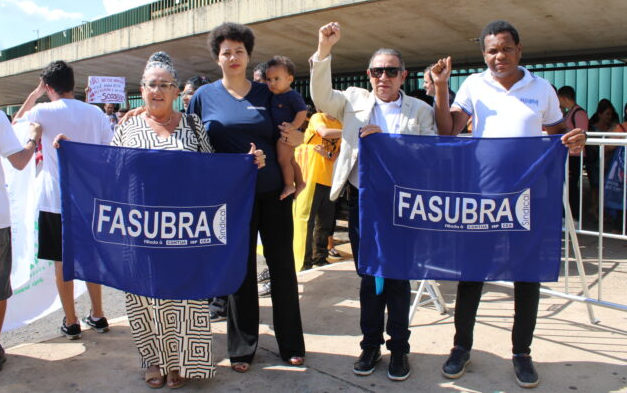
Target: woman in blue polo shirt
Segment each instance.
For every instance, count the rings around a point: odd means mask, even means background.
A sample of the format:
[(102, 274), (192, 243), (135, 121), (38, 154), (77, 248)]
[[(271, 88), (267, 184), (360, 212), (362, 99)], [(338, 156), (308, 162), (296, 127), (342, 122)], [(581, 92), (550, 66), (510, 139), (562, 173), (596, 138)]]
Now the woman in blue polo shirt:
[(250, 81), (246, 77), (246, 70), (254, 45), (254, 34), (248, 27), (233, 23), (225, 23), (212, 30), (208, 39), (211, 53), (222, 70), (222, 79), (199, 88), (189, 104), (189, 111), (199, 116), (217, 153), (247, 153), (251, 142), (266, 153), (266, 166), (258, 172), (255, 200), (250, 227), (250, 242), (246, 276), (240, 289), (229, 297), (227, 322), (228, 350), (232, 368), (239, 372), (247, 372), (252, 361), (257, 347), (259, 331), (259, 308), (256, 277), (256, 254), (257, 232), (260, 233), (270, 273), (274, 328), (281, 358), (293, 365), (303, 365), (305, 352), (292, 247), (293, 230), (292, 213), (292, 198), (279, 199), (283, 182), (276, 155), (276, 143), (282, 136), (273, 125), (269, 109), (272, 94), (265, 84)]

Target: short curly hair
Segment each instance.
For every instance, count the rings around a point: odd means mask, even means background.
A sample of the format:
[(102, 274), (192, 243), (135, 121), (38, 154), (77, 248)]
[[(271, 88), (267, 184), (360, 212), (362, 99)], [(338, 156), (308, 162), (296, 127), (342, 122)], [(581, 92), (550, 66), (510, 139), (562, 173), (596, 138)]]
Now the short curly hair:
[(277, 66), (286, 68), (287, 73), (291, 76), (295, 76), (295, 66), (293, 62), (289, 58), (285, 56), (275, 56), (266, 63), (266, 70), (271, 67), (275, 67)]
[(41, 72), (40, 76), (44, 83), (50, 86), (57, 94), (61, 94), (74, 91), (75, 82), (73, 69), (70, 65), (63, 61), (54, 61), (48, 64)]
[(496, 35), (500, 33), (509, 33), (512, 37), (517, 46), (520, 42), (519, 34), (513, 25), (503, 20), (497, 20), (489, 23), (484, 27), (481, 33), (479, 42), (481, 51), (484, 52), (485, 50), (485, 37), (492, 35)]
[(253, 31), (248, 27), (244, 25), (231, 22), (225, 22), (212, 30), (209, 35), (208, 42), (211, 53), (215, 61), (219, 58), (220, 46), (225, 40), (229, 40), (243, 43), (249, 57), (252, 55), (253, 47), (254, 49), (255, 37)]

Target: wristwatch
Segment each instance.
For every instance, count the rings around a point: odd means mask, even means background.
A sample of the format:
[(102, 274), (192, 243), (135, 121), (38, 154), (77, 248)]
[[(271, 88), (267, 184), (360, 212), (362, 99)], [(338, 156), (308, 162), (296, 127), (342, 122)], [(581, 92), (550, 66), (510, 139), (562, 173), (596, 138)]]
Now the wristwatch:
[(29, 142), (33, 142), (33, 144), (36, 148), (37, 145), (37, 142), (34, 140), (29, 138), (26, 143), (27, 145)]

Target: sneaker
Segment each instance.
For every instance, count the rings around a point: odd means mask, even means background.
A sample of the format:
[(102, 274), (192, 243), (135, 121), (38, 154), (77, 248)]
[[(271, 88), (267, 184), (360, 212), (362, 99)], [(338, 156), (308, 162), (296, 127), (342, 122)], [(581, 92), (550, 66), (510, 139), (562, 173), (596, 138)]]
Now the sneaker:
[(402, 381), (408, 378), (410, 374), (410, 367), (408, 359), (408, 355), (405, 353), (396, 353), (392, 352), (389, 366), (387, 375), (390, 380), (395, 381)]
[(367, 348), (362, 351), (358, 359), (354, 364), (353, 372), (359, 376), (366, 376), (371, 374), (374, 372), (376, 365), (381, 359), (381, 355), (380, 348), (376, 347)]
[(328, 259), (336, 261), (339, 260), (343, 259), (342, 258), (341, 254), (334, 248), (332, 248), (328, 250)]
[(75, 340), (81, 338), (81, 328), (79, 323), (77, 323), (67, 326), (66, 323), (66, 319), (64, 316), (62, 325), (60, 328), (60, 332), (64, 335), (70, 340)]
[(210, 311), (210, 321), (213, 322), (218, 322), (226, 320), (226, 312), (220, 312)]
[(442, 372), (445, 377), (451, 379), (456, 379), (460, 377), (465, 373), (466, 367), (470, 362), (470, 352), (466, 350), (459, 346), (455, 346), (451, 351), (449, 358), (447, 359), (442, 368)]
[(260, 289), (258, 291), (258, 296), (261, 297), (269, 297), (271, 294), (271, 286), (269, 280), (268, 282), (264, 283)]
[(270, 280), (270, 273), (268, 268), (265, 268), (262, 272), (257, 275), (257, 281), (258, 283), (262, 283)]
[(532, 358), (526, 354), (521, 355), (514, 355), (512, 359), (513, 364), (517, 382), (521, 387), (526, 388), (535, 388), (539, 383), (539, 377), (533, 365)]
[(91, 314), (82, 319), (82, 322), (92, 329), (99, 333), (104, 333), (109, 331), (109, 325), (107, 319), (104, 317), (99, 318), (101, 319), (96, 320), (92, 319)]
[(0, 344), (0, 369), (1, 371), (3, 367), (3, 363), (6, 362), (6, 357), (5, 352), (2, 346)]

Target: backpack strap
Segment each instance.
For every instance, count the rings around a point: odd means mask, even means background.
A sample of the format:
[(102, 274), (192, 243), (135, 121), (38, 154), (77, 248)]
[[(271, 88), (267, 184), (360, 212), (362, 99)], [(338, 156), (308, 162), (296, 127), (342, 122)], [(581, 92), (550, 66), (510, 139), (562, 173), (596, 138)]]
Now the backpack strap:
[(578, 111), (583, 111), (583, 109), (579, 106), (577, 106), (572, 112), (572, 113), (570, 116), (573, 124), (573, 128), (577, 128), (576, 124), (575, 115)]

